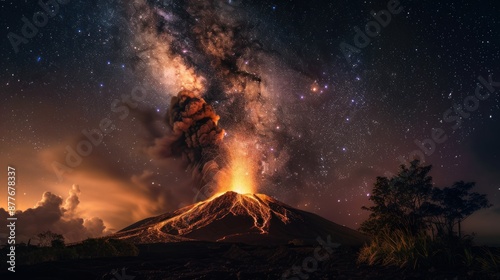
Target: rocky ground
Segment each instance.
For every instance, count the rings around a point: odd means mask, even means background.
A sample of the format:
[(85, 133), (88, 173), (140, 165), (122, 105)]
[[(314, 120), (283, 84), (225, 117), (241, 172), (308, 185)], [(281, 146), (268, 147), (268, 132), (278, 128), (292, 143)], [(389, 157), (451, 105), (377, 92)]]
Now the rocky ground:
[[(395, 268), (379, 268), (356, 264), (356, 254), (354, 249), (340, 247), (331, 250), (325, 250), (320, 247), (300, 246), (256, 246), (240, 244), (196, 242), (183, 242), (177, 243), (144, 245), (140, 247), (141, 253), (136, 257), (123, 257), (60, 261), (36, 264), (29, 266), (17, 266), (15, 274), (2, 269), (0, 279), (80, 279), (84, 280), (97, 279), (134, 280), (149, 279), (199, 279), (230, 280), (301, 279), (399, 279), (483, 279), (500, 279), (491, 275), (483, 275), (466, 271), (438, 271), (433, 269), (424, 271), (405, 271)], [(295, 275), (292, 270), (295, 265)]]

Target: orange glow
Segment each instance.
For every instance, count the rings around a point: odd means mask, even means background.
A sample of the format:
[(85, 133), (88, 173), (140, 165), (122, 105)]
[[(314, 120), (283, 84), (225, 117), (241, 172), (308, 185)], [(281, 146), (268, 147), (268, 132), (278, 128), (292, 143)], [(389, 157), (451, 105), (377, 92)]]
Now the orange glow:
[(233, 158), (231, 162), (231, 175), (230, 190), (242, 194), (254, 193), (254, 185), (252, 173), (252, 168), (251, 163), (247, 161), (248, 156), (241, 153), (237, 153), (236, 157)]
[(319, 90), (319, 85), (317, 81), (313, 81), (315, 82), (311, 85), (311, 90), (313, 93), (317, 93)]
[(256, 171), (254, 158), (250, 152), (251, 148), (251, 142), (245, 141), (240, 137), (235, 137), (228, 146), (229, 159), (229, 166), (224, 173), (225, 173), (219, 184), (219, 192), (233, 191), (242, 194), (252, 194), (256, 192), (256, 186), (254, 176)]

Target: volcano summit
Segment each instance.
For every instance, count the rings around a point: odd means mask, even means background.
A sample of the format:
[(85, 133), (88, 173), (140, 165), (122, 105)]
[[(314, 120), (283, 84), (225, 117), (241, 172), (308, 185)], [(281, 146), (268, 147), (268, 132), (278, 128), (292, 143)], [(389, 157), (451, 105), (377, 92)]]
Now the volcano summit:
[(303, 244), (313, 244), (318, 236), (332, 236), (332, 241), (345, 245), (359, 246), (366, 241), (366, 237), (360, 233), (356, 231), (329, 221), (315, 214), (296, 209), (263, 194), (241, 194), (231, 191), (215, 196), (209, 199), (180, 209), (173, 212), (145, 219), (135, 223), (108, 237), (130, 241), (136, 244), (158, 243), (188, 241), (237, 242), (252, 244), (286, 244), (292, 241), (297, 241)]

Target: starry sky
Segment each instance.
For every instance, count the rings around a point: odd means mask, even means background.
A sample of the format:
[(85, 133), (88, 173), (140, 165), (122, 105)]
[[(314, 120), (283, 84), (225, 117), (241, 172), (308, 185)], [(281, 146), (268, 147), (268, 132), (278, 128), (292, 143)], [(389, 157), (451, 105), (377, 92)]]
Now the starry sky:
[[(493, 206), (470, 217), (463, 227), (466, 232), (477, 232), (479, 240), (491, 243), (500, 236), (500, 110), (500, 28), (499, 3), (493, 0), (474, 3), (467, 1), (309, 1), (290, 0), (260, 1), (235, 0), (197, 1), (144, 0), (60, 1), (43, 8), (37, 1), (7, 1), (0, 2), (2, 36), (0, 58), (0, 160), (2, 168), (13, 165), (17, 172), (17, 207), (29, 225), (23, 228), (26, 238), (46, 229), (62, 232), (71, 241), (116, 231), (137, 220), (176, 209), (197, 201), (200, 188), (200, 166), (187, 163), (185, 158), (154, 153), (170, 130), (166, 117), (172, 98), (182, 90), (193, 92), (213, 108), (219, 116), (225, 143), (239, 143), (228, 148), (241, 150), (240, 156), (252, 162), (257, 191), (271, 195), (292, 206), (316, 213), (340, 224), (356, 229), (368, 215), (360, 206), (369, 204), (369, 196), (376, 177), (396, 173), (403, 159), (424, 155), (425, 163), (433, 165), (432, 175), (436, 186), (445, 187), (459, 180), (477, 182), (476, 192), (486, 193)], [(79, 150), (86, 155), (77, 160), (73, 154)], [(378, 14), (383, 26), (375, 23), (373, 13)], [(6, 208), (7, 199), (1, 199), (0, 207)]]

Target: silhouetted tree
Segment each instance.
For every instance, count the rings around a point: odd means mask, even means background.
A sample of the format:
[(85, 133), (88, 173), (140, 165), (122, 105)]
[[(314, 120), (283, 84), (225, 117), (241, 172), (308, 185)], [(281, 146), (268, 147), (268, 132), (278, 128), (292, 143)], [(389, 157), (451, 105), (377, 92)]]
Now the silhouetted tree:
[(438, 233), (445, 235), (444, 230), (448, 236), (454, 236), (454, 231), (455, 225), (458, 225), (458, 236), (461, 237), (461, 224), (465, 219), (478, 210), (491, 207), (486, 197), (486, 195), (475, 192), (470, 192), (475, 185), (475, 182), (468, 182), (460, 181), (455, 183), (450, 187), (446, 187), (442, 189), (434, 188), (432, 198), (437, 203), (437, 207), (433, 210), (437, 221), (435, 224), (438, 229)]
[(367, 233), (375, 235), (385, 229), (393, 230), (400, 229), (406, 231), (410, 234), (414, 235), (425, 230), (427, 227), (426, 218), (428, 214), (428, 207), (432, 192), (432, 177), (428, 175), (432, 167), (431, 165), (426, 166), (422, 166), (418, 160), (414, 160), (407, 166), (401, 164), (399, 173), (391, 178), (383, 177), (377, 177), (377, 179), (369, 199), (374, 203), (374, 206), (361, 208), (371, 212), (368, 220), (362, 223), (360, 229)]
[(52, 240), (51, 243), (51, 247), (57, 248), (61, 248), (65, 246), (65, 244), (64, 239), (62, 235), (58, 235), (57, 238)]
[(423, 166), (418, 160), (414, 160), (407, 166), (401, 165), (398, 174), (390, 178), (384, 177), (377, 177), (370, 199), (375, 205), (361, 208), (371, 212), (369, 218), (361, 224), (360, 230), (369, 234), (376, 235), (384, 230), (402, 230), (414, 236), (431, 228), (434, 236), (434, 228), (438, 237), (455, 237), (454, 228), (458, 225), (458, 237), (461, 237), (461, 222), (479, 209), (491, 207), (485, 195), (470, 191), (476, 183), (462, 181), (456, 182), (450, 187), (440, 189), (432, 186), (432, 177), (428, 175), (432, 167), (431, 165)]
[(37, 236), (39, 240), (39, 246), (44, 247), (50, 246), (55, 247), (63, 247), (64, 245), (64, 238), (61, 234), (57, 234), (52, 232), (49, 230), (38, 234)]

